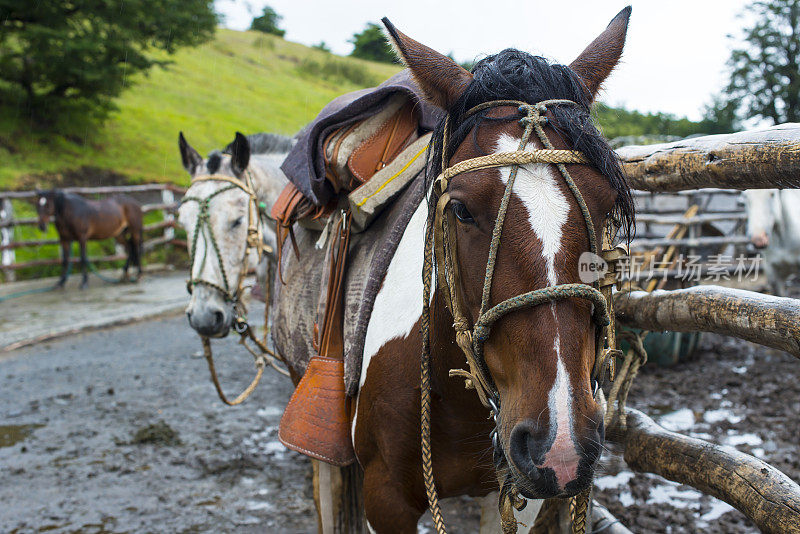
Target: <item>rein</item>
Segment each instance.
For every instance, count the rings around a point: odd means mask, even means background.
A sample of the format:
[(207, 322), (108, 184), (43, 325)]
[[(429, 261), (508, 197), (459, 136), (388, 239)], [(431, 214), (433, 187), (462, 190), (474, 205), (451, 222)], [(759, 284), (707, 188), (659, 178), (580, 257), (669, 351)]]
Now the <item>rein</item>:
[[(262, 376), (266, 364), (270, 364), (275, 370), (287, 376), (288, 372), (277, 365), (278, 360), (285, 365), (285, 360), (279, 355), (268, 348), (266, 344), (266, 334), (268, 326), (269, 302), (265, 302), (264, 323), (264, 340), (258, 339), (246, 319), (246, 308), (241, 299), (244, 288), (244, 280), (247, 273), (247, 258), (254, 249), (260, 261), (265, 253), (271, 253), (273, 249), (264, 242), (261, 227), (262, 218), (266, 216), (266, 205), (259, 201), (254, 188), (250, 171), (247, 170), (243, 181), (233, 177), (217, 174), (197, 176), (190, 183), (207, 182), (228, 182), (227, 186), (220, 188), (204, 198), (188, 196), (184, 197), (180, 202), (198, 202), (199, 210), (190, 250), (192, 265), (187, 285), (187, 291), (191, 294), (195, 286), (204, 285), (218, 291), (223, 297), (225, 301), (232, 304), (236, 315), (233, 327), (240, 336), (239, 342), (254, 356), (256, 368), (256, 375), (244, 391), (233, 400), (229, 400), (223, 392), (216, 373), (209, 337), (201, 336), (205, 356), (213, 384), (220, 399), (226, 404), (232, 406), (242, 403), (254, 391)], [(246, 245), (242, 259), (236, 288), (232, 290), (224, 265), (224, 261), (210, 221), (210, 201), (220, 194), (238, 188), (248, 196), (248, 219)], [(223, 286), (199, 277), (205, 265), (210, 243), (221, 274)], [(203, 234), (206, 244), (197, 277), (194, 276), (194, 260), (196, 256), (199, 234)], [(246, 344), (248, 339), (256, 345), (260, 354)]]
[[(551, 302), (574, 298), (587, 299), (593, 306), (593, 320), (597, 329), (597, 351), (592, 376), (596, 395), (599, 389), (598, 384), (607, 366), (613, 381), (613, 356), (617, 354), (610, 297), (615, 273), (589, 285), (580, 283), (560, 284), (531, 291), (508, 299), (489, 308), (490, 294), (499, 245), (513, 186), (520, 165), (531, 163), (555, 164), (576, 201), (583, 216), (591, 252), (596, 255), (600, 253), (595, 230), (586, 202), (564, 164), (588, 164), (589, 160), (579, 150), (556, 150), (542, 128), (549, 119), (545, 116), (548, 106), (577, 104), (568, 100), (548, 100), (533, 104), (511, 100), (499, 100), (481, 104), (468, 111), (465, 118), (487, 109), (502, 106), (516, 106), (524, 116), (520, 121), (524, 131), (518, 150), (467, 159), (448, 168), (446, 150), (449, 132), (449, 115), (445, 120), (442, 144), (442, 172), (434, 181), (433, 192), (436, 202), (431, 202), (427, 218), (423, 270), (423, 291), (421, 379), (421, 423), (423, 471), (429, 506), (438, 534), (445, 534), (445, 528), (434, 480), (431, 456), (430, 297), (435, 265), (437, 288), (443, 291), (447, 306), (453, 317), (456, 340), (466, 359), (468, 369), (451, 369), (448, 375), (465, 379), (467, 389), (475, 389), (482, 404), (489, 410), (495, 426), (490, 435), (494, 450), (494, 460), (500, 484), (500, 509), (504, 534), (516, 532), (517, 527), (512, 508), (522, 510), (526, 504), (513, 482), (499, 438), (500, 395), (484, 358), (484, 344), (489, 338), (493, 324), (507, 314)], [(464, 298), (459, 289), (461, 282), (456, 256), (457, 242), (450, 229), (455, 225), (455, 214), (448, 208), (451, 200), (448, 190), (450, 180), (457, 175), (476, 170), (511, 166), (511, 170), (492, 233), (479, 313), (474, 325), (470, 325), (464, 306)], [(588, 490), (574, 499), (573, 532), (584, 533), (589, 496)], [(531, 151), (524, 150), (535, 134), (545, 148)], [(610, 228), (604, 230), (604, 246), (610, 247)]]

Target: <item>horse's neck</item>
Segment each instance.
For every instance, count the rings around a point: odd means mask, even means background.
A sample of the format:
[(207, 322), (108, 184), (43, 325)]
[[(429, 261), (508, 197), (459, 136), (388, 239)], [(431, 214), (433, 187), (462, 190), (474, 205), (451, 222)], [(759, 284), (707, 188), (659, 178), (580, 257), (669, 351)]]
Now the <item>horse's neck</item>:
[(252, 157), (249, 168), (252, 178), (255, 191), (259, 201), (265, 202), (270, 209), (272, 205), (288, 181), (280, 166), (286, 154), (261, 154)]

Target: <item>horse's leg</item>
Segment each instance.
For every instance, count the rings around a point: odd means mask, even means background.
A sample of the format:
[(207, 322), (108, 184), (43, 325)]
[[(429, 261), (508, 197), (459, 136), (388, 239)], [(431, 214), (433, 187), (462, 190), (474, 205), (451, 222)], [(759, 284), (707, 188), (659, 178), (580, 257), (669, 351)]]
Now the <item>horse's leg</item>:
[(363, 522), (363, 501), (361, 495), (362, 478), (360, 474), (360, 468), (356, 463), (346, 467), (338, 467), (312, 459), (314, 500), (317, 512), (318, 532), (322, 534), (359, 534), (366, 532)]
[(68, 277), (69, 269), (69, 263), (71, 255), (71, 249), (72, 241), (63, 240), (61, 241), (62, 255), (62, 270), (60, 278), (57, 284), (57, 287), (63, 288)]
[(366, 517), (370, 531), (378, 534), (385, 533), (417, 533), (417, 524), (424, 511), (408, 500), (407, 495), (402, 486), (402, 479), (392, 476), (391, 471), (386, 468), (381, 461), (376, 459), (365, 468), (363, 492)]
[(81, 259), (82, 271), (82, 281), (79, 288), (83, 289), (86, 288), (88, 284), (88, 268), (87, 245), (87, 239), (82, 237), (79, 241)]
[(132, 242), (130, 237), (126, 237), (124, 233), (119, 236), (117, 236), (116, 241), (121, 245), (125, 247), (127, 256), (125, 263), (123, 267), (123, 273), (120, 282), (124, 282), (128, 281), (128, 270), (131, 263), (133, 254), (132, 249)]
[(134, 258), (134, 263), (137, 268), (137, 274), (136, 281), (138, 282), (142, 275), (142, 266), (143, 244), (143, 233), (141, 228), (139, 228), (138, 232), (132, 230), (131, 239), (131, 248)]

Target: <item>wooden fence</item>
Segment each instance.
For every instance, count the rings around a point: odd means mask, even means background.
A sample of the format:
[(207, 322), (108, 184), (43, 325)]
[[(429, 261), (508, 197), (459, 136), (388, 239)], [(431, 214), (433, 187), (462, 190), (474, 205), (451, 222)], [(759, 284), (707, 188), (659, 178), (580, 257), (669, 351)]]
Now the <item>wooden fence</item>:
[[(641, 412), (630, 410), (607, 429), (607, 437), (622, 446), (626, 462), (634, 471), (654, 473), (676, 482), (689, 485), (718, 498), (740, 510), (763, 532), (800, 533), (800, 486), (778, 470), (755, 457), (701, 440), (666, 431)], [(758, 131), (695, 138), (667, 144), (618, 149), (626, 172), (637, 189), (659, 193), (673, 192), (690, 197), (700, 188), (746, 189), (800, 187), (800, 125), (789, 124)], [(682, 290), (617, 292), (614, 301), (616, 317), (621, 324), (644, 330), (721, 333), (783, 350), (800, 358), (800, 300), (774, 297), (753, 292), (707, 285)], [(644, 222), (682, 223), (676, 212), (648, 216)], [(695, 222), (722, 220), (723, 213), (691, 216)], [(668, 246), (671, 240), (649, 238), (647, 245)], [(720, 244), (702, 237), (696, 237), (696, 244)]]
[[(186, 242), (175, 238), (175, 212), (178, 206), (178, 199), (185, 193), (185, 189), (171, 184), (148, 184), (144, 185), (93, 187), (64, 187), (63, 191), (86, 195), (90, 198), (119, 194), (127, 194), (146, 200), (142, 205), (143, 214), (159, 211), (163, 214), (161, 221), (145, 225), (144, 229), (145, 235), (143, 247), (146, 252), (167, 244), (175, 245), (186, 248)], [(16, 262), (16, 249), (60, 244), (57, 239), (45, 239), (17, 241), (14, 236), (14, 228), (22, 226), (35, 226), (38, 218), (32, 217), (15, 218), (12, 201), (30, 201), (36, 199), (37, 191), (0, 191), (0, 268), (7, 282), (15, 279), (17, 270), (32, 267), (39, 267), (61, 264), (60, 258), (40, 259), (22, 262)], [(94, 263), (122, 260), (126, 259), (126, 254), (116, 253), (111, 255), (88, 258)], [(70, 262), (77, 263), (81, 259), (77, 257), (73, 257)]]

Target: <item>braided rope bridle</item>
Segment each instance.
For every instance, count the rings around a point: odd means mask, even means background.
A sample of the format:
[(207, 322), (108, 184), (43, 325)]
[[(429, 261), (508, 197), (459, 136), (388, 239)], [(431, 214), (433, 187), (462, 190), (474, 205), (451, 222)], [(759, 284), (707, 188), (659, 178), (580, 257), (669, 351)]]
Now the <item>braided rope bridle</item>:
[[(498, 100), (476, 106), (465, 114), (465, 118), (494, 107), (515, 106), (523, 116), (520, 121), (524, 132), (517, 151), (493, 154), (469, 159), (448, 167), (447, 146), (449, 131), (449, 115), (445, 120), (442, 143), (442, 171), (433, 184), (434, 201), (430, 203), (426, 228), (423, 274), (422, 352), (421, 363), (421, 428), (423, 472), (430, 511), (438, 533), (445, 534), (445, 529), (434, 481), (431, 450), (430, 296), (435, 262), (438, 289), (443, 291), (446, 304), (453, 317), (456, 341), (466, 358), (468, 370), (454, 369), (448, 374), (465, 379), (467, 388), (474, 389), (483, 405), (489, 410), (496, 426), (490, 434), (494, 450), (494, 460), (500, 486), (500, 509), (504, 534), (516, 532), (517, 526), (512, 509), (522, 510), (526, 503), (514, 484), (499, 438), (500, 395), (488, 369), (484, 356), (484, 346), (496, 321), (509, 313), (546, 303), (575, 298), (587, 300), (594, 306), (593, 319), (597, 329), (597, 353), (592, 373), (595, 395), (598, 390), (598, 383), (607, 366), (613, 379), (613, 355), (617, 354), (611, 306), (611, 284), (594, 281), (591, 285), (578, 283), (551, 286), (531, 291), (506, 300), (489, 308), (490, 294), (502, 230), (519, 166), (530, 163), (548, 163), (556, 166), (580, 208), (584, 221), (592, 254), (600, 253), (593, 223), (587, 204), (564, 164), (589, 164), (588, 158), (577, 150), (556, 150), (542, 128), (548, 121), (546, 114), (548, 106), (578, 105), (570, 100), (548, 100), (533, 104), (511, 100)], [(455, 224), (454, 215), (448, 207), (451, 199), (447, 189), (453, 176), (477, 170), (511, 166), (511, 170), (492, 232), (479, 314), (472, 328), (464, 310), (463, 295), (459, 292), (460, 277), (455, 254), (457, 242), (450, 230)], [(584, 533), (589, 496), (588, 490), (573, 500), (573, 533)], [(534, 134), (545, 148), (525, 151)], [(610, 240), (608, 226), (604, 231), (604, 246)]]
[[(233, 400), (229, 400), (223, 392), (216, 373), (209, 337), (200, 336), (212, 381), (219, 397), (224, 403), (233, 406), (241, 403), (254, 391), (262, 376), (266, 364), (270, 364), (276, 371), (288, 376), (288, 372), (277, 365), (277, 362), (286, 363), (282, 357), (268, 348), (266, 344), (266, 335), (268, 324), (269, 302), (265, 302), (264, 323), (264, 339), (258, 339), (247, 321), (246, 314), (247, 310), (241, 299), (244, 289), (244, 282), (248, 268), (247, 260), (252, 251), (256, 251), (260, 263), (264, 255), (272, 252), (272, 248), (264, 242), (261, 225), (266, 215), (266, 205), (258, 199), (252, 180), (251, 172), (246, 169), (243, 181), (234, 177), (217, 174), (196, 176), (192, 180), (192, 185), (201, 182), (227, 182), (228, 185), (214, 191), (205, 197), (184, 196), (180, 203), (198, 202), (199, 208), (190, 250), (191, 271), (187, 284), (187, 291), (191, 294), (197, 285), (203, 285), (219, 292), (225, 301), (233, 305), (235, 316), (233, 327), (240, 336), (240, 343), (254, 356), (256, 368), (256, 375), (244, 391)], [(248, 218), (245, 250), (242, 259), (236, 287), (232, 289), (224, 264), (224, 260), (211, 224), (210, 216), (211, 200), (223, 193), (238, 188), (248, 196)], [(203, 272), (209, 249), (209, 242), (215, 255), (222, 280), (222, 285), (199, 277)], [(198, 240), (201, 233), (206, 243), (203, 252), (203, 256), (196, 277), (194, 262), (196, 256)], [(255, 352), (246, 342), (249, 338), (261, 352)]]

